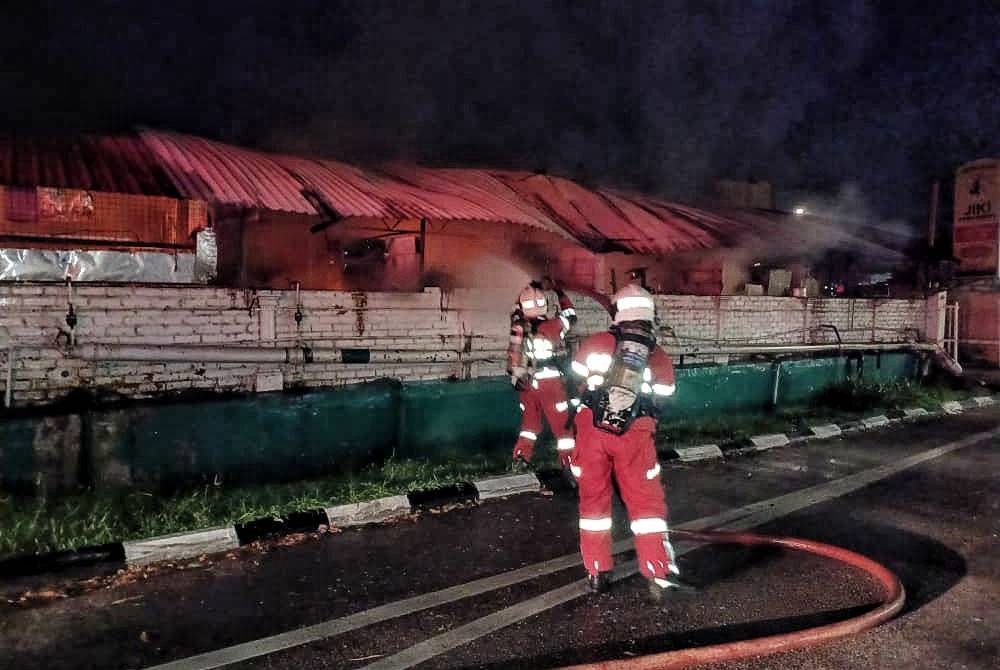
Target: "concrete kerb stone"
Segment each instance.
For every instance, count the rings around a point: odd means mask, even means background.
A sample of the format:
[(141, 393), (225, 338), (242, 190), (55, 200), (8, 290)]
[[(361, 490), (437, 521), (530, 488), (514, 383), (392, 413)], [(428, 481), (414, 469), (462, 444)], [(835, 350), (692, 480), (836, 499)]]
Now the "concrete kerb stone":
[(767, 434), (754, 436), (750, 437), (750, 441), (756, 450), (764, 450), (788, 445), (790, 442), (788, 436), (782, 433), (776, 434)]
[(904, 415), (904, 419), (912, 419), (930, 416), (930, 412), (925, 408), (921, 407), (915, 407), (911, 408), (907, 408), (903, 410)]
[(335, 506), (324, 509), (331, 527), (348, 527), (381, 522), (410, 513), (412, 508), (408, 495), (397, 495), (369, 501)]
[(473, 482), (480, 500), (498, 498), (525, 493), (538, 492), (541, 488), (541, 484), (537, 476), (533, 473), (528, 473), (492, 478)]
[(889, 418), (885, 414), (863, 418), (861, 421), (862, 426), (866, 429), (871, 429), (883, 427), (888, 425), (891, 423)]
[(836, 424), (825, 424), (823, 425), (811, 426), (810, 429), (813, 437), (823, 439), (841, 436), (842, 432), (841, 428)]
[(949, 401), (941, 403), (941, 407), (943, 411), (947, 414), (959, 414), (963, 412), (963, 406), (961, 402), (957, 401)]
[(123, 542), (126, 565), (142, 565), (169, 560), (176, 560), (196, 557), (206, 554), (222, 552), (238, 548), (240, 543), (235, 526), (226, 526)]
[(689, 447), (675, 447), (674, 449), (679, 460), (683, 462), (691, 462), (719, 458), (723, 458), (723, 453), (719, 446), (715, 444), (706, 444)]

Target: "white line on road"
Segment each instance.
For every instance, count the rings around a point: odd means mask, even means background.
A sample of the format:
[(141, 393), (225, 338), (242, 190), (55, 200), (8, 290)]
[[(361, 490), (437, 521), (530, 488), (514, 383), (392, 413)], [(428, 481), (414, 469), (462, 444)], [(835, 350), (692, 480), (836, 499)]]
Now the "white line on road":
[[(384, 605), (310, 626), (150, 667), (145, 670), (211, 670), (335, 636), (378, 623), (488, 592), (579, 565), (579, 553), (574, 553), (500, 574)], [(681, 524), (677, 528), (694, 530), (715, 529), (745, 529), (757, 526), (808, 506), (844, 495), (926, 461), (999, 435), (999, 428), (977, 434), (907, 458), (823, 484)], [(487, 634), (584, 594), (586, 590), (582, 580), (546, 593), (429, 639), (366, 667), (362, 670), (402, 670)], [(632, 538), (615, 542), (614, 553), (620, 553), (632, 548)], [(622, 577), (627, 576), (629, 566), (621, 566), (618, 572)]]

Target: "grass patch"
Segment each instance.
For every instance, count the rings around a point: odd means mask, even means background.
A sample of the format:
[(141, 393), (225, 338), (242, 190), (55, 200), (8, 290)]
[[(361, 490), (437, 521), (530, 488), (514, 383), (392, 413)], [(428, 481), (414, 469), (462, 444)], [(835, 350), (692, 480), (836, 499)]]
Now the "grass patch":
[(961, 399), (968, 396), (968, 392), (941, 385), (924, 385), (908, 380), (901, 380), (884, 383), (867, 383), (855, 380), (848, 380), (829, 387), (819, 394), (813, 402), (814, 406), (847, 412), (865, 412), (903, 409), (909, 407), (938, 405), (942, 402)]
[(136, 539), (226, 524), (238, 524), (261, 518), (285, 516), (290, 513), (367, 500), (502, 473), (512, 469), (507, 453), (498, 453), (440, 460), (391, 460), (358, 473), (288, 483), (246, 486), (207, 485), (166, 496), (140, 491), (109, 493), (87, 492), (56, 500), (0, 498), (0, 518), (4, 521), (0, 537), (0, 556), (56, 551), (123, 540)]

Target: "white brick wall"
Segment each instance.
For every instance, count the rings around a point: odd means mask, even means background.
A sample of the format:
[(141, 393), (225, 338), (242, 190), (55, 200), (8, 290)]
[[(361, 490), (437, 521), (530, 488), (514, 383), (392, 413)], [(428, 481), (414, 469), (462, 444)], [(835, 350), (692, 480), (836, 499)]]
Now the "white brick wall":
[[(183, 390), (253, 391), (257, 373), (282, 371), (286, 386), (335, 386), (391, 376), (405, 381), (503, 374), (508, 333), (508, 312), (515, 296), (488, 290), (458, 290), (442, 294), (437, 288), (410, 294), (302, 291), (301, 298), (303, 318), (300, 327), (295, 322), (295, 291), (249, 291), (200, 287), (79, 286), (73, 288), (73, 302), (78, 321), (74, 334), (77, 344), (290, 347), (303, 343), (315, 349), (371, 348), (370, 364), (314, 363), (295, 365), (264, 364), (89, 362), (66, 355), (67, 292), (65, 286), (0, 284), (0, 393), (6, 386), (7, 345), (15, 346), (14, 403), (21, 406), (54, 401), (79, 388), (142, 397)], [(814, 329), (820, 324), (835, 323), (846, 342), (902, 341), (907, 328), (923, 331), (928, 318), (924, 301), (809, 299), (730, 296), (658, 296), (661, 326), (669, 326), (660, 341), (675, 352), (724, 344), (832, 342), (833, 334)], [(579, 314), (577, 337), (606, 329), (611, 321), (603, 308), (591, 298), (571, 293)]]

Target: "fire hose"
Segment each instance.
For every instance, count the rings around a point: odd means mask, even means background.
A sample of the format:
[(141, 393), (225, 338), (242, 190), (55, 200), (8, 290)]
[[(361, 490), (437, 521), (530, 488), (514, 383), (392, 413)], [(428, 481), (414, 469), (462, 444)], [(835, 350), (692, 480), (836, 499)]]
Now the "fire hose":
[(670, 670), (761, 656), (807, 648), (841, 639), (871, 629), (892, 618), (901, 611), (905, 601), (905, 590), (896, 575), (875, 561), (852, 551), (823, 543), (798, 538), (770, 536), (747, 532), (670, 530), (671, 537), (677, 540), (721, 544), (735, 544), (747, 546), (774, 546), (829, 558), (865, 572), (878, 582), (883, 592), (882, 602), (875, 608), (863, 614), (841, 621), (792, 632), (701, 647), (686, 648), (641, 656), (568, 666), (556, 670)]

